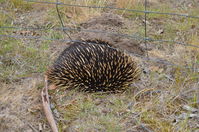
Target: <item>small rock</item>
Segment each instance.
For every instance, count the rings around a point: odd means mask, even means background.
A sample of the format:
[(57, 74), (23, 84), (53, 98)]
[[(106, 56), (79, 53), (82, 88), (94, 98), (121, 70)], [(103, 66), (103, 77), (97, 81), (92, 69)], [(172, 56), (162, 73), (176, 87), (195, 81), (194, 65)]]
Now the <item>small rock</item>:
[(163, 34), (164, 32), (164, 30), (163, 29), (159, 29), (157, 33), (158, 34)]

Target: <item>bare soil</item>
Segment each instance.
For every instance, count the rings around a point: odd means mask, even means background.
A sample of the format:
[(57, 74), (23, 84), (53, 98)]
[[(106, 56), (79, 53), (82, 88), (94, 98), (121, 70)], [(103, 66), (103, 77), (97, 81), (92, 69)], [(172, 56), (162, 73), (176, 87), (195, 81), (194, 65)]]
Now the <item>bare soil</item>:
[[(144, 55), (144, 49), (140, 46), (141, 42), (135, 38), (126, 38), (120, 34), (125, 34), (121, 31), (124, 29), (133, 29), (133, 23), (129, 20), (122, 17), (116, 14), (110, 13), (104, 13), (100, 16), (95, 17), (84, 23), (81, 23), (80, 26), (80, 32), (78, 32), (75, 36), (76, 39), (87, 39), (92, 40), (97, 39), (109, 42), (112, 46), (118, 48), (141, 55)], [(94, 31), (102, 31), (102, 33), (97, 33)], [(85, 32), (85, 30), (92, 31), (94, 32)], [(81, 28), (86, 29), (82, 31), (81, 32)]]
[(29, 132), (38, 131), (39, 124), (44, 120), (45, 120), (45, 116), (43, 114), (41, 104), (40, 95), (41, 87), (38, 86), (42, 86), (43, 80), (41, 76), (39, 75), (32, 75), (32, 77), (27, 78), (15, 83), (15, 85), (5, 84), (1, 87), (0, 94), (0, 131), (3, 132)]

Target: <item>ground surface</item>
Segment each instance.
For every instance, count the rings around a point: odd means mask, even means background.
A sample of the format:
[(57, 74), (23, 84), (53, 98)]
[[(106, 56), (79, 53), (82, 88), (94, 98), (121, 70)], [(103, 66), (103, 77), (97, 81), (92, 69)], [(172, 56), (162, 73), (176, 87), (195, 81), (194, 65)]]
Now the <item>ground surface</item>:
[[(139, 55), (140, 57), (136, 57), (143, 72), (141, 81), (134, 84), (124, 93), (118, 94), (104, 94), (96, 93), (90, 94), (82, 93), (72, 90), (58, 90), (50, 91), (51, 99), (51, 106), (60, 130), (61, 131), (77, 132), (81, 131), (118, 132), (122, 131), (129, 132), (199, 132), (199, 78), (197, 69), (199, 61), (199, 52), (198, 48), (192, 47), (187, 47), (171, 43), (149, 41), (146, 49), (143, 40), (137, 36), (144, 36), (144, 15), (140, 13), (133, 13), (125, 11), (116, 11), (105, 9), (92, 9), (65, 7), (60, 6), (60, 11), (66, 27), (77, 28), (78, 30), (68, 32), (73, 39), (101, 39), (110, 43), (115, 47), (125, 50), (134, 56)], [(60, 21), (57, 16), (56, 10), (54, 6), (35, 3), (28, 4), (18, 0), (1, 0), (0, 11), (0, 26), (9, 26), (39, 28), (46, 28), (46, 30), (18, 29), (5, 29), (1, 28), (0, 35), (18, 35), (26, 38), (13, 38), (1, 37), (0, 46), (0, 81), (1, 85), (0, 94), (0, 131), (7, 132), (32, 132), (41, 130), (45, 132), (50, 130), (42, 109), (41, 102), (40, 93), (43, 86), (43, 76), (47, 68), (59, 54), (59, 53), (70, 44), (62, 41), (55, 41), (47, 40), (47, 38), (55, 39), (68, 39), (66, 34), (61, 31), (49, 29), (60, 27)], [(199, 19), (186, 19), (182, 17), (151, 14), (147, 16), (147, 36), (156, 39), (166, 39), (178, 41), (199, 46)], [(194, 15), (198, 15), (198, 11), (199, 1), (195, 0), (186, 1), (182, 0), (176, 1), (172, 0), (165, 2), (161, 0), (150, 0), (147, 8), (154, 11), (182, 13)], [(142, 2), (134, 0), (101, 1), (97, 2), (91, 0), (90, 2), (86, 1), (81, 1), (77, 4), (88, 5), (97, 5), (102, 6), (106, 5), (132, 9), (144, 9)], [(168, 64), (168, 61), (178, 66), (171, 66), (142, 59), (148, 54), (154, 61), (162, 60)], [(117, 34), (133, 35), (138, 37), (123, 37)], [(87, 32), (91, 30), (104, 31), (102, 33)], [(38, 37), (41, 39), (30, 39), (30, 37)], [(193, 68), (192, 70), (184, 68), (185, 66)], [(75, 4), (73, 0), (69, 2)]]

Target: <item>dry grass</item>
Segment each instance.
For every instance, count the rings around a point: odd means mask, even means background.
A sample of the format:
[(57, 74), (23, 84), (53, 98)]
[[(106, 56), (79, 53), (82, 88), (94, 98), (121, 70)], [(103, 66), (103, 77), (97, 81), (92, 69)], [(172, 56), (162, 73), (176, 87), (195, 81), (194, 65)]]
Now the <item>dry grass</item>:
[[(50, 91), (52, 103), (52, 109), (57, 121), (60, 131), (98, 131), (117, 132), (124, 131), (185, 132), (197, 132), (199, 128), (198, 116), (199, 112), (191, 109), (199, 109), (198, 99), (199, 101), (199, 79), (198, 72), (193, 70), (178, 67), (164, 66), (164, 65), (141, 61), (143, 68), (148, 69), (149, 73), (143, 74), (141, 82), (137, 83), (124, 93), (120, 94), (108, 94), (92, 93), (94, 94), (81, 93), (74, 90), (62, 90)], [(0, 131), (9, 131), (8, 127), (21, 131), (32, 129), (38, 129), (38, 123), (46, 124), (46, 119), (42, 116), (42, 110), (40, 106), (39, 92), (42, 86), (42, 76), (49, 64), (53, 61), (54, 55), (65, 47), (64, 43), (23, 39), (1, 38), (0, 45), (0, 82), (2, 85), (0, 92), (0, 122)], [(11, 26), (56, 27), (60, 26), (54, 5), (47, 8), (47, 5), (28, 4), (20, 0), (8, 0), (10, 1), (1, 0), (0, 21), (0, 26)], [(156, 39), (172, 39), (196, 45), (199, 45), (198, 19), (189, 19), (153, 14), (148, 15), (148, 35)], [(151, 42), (152, 50), (148, 52), (150, 57), (156, 57), (167, 60), (182, 66), (189, 66), (193, 68), (198, 68), (194, 63), (199, 64), (199, 49), (192, 47), (186, 47), (172, 44)], [(74, 7), (59, 6), (65, 25), (70, 26), (79, 26), (78, 24), (107, 11), (103, 9), (90, 9)], [(73, 4), (89, 5), (104, 6), (112, 4), (120, 8), (137, 9), (143, 9), (143, 1), (137, 0), (122, 0), (110, 1), (102, 0), (98, 1), (92, 0), (75, 1), (71, 0), (62, 2)], [(166, 1), (161, 3), (157, 0), (149, 1), (149, 8), (155, 11), (172, 12), (186, 12), (195, 15), (198, 13), (198, 9), (195, 5), (188, 4), (183, 8), (179, 5), (175, 8), (172, 7), (176, 4)], [(128, 12), (112, 11), (128, 18), (129, 22), (133, 21), (138, 26), (129, 26), (121, 31), (130, 34), (135, 32), (143, 35), (143, 14)], [(12, 30), (1, 29), (0, 34), (27, 35), (37, 35), (52, 38), (66, 38), (63, 33), (51, 30), (40, 31)], [(27, 120), (31, 124), (33, 128), (27, 126)], [(161, 29), (163, 33), (157, 32)]]
[[(90, 17), (99, 15), (103, 10), (104, 9), (96, 8), (98, 9), (88, 8), (80, 7), (64, 6), (59, 6), (63, 20), (66, 22), (71, 22), (69, 21), (73, 20), (72, 22), (74, 23), (79, 22), (77, 23), (82, 22), (88, 20)], [(78, 1), (70, 0), (68, 1), (62, 0), (59, 1), (66, 4), (77, 5), (93, 6), (91, 5), (99, 6), (105, 6), (108, 2), (105, 0), (97, 0), (99, 1), (91, 0), (84, 0)], [(57, 13), (55, 9), (56, 8), (52, 8), (55, 10), (51, 10), (52, 15), (58, 15), (55, 13)]]
[(29, 10), (33, 7), (30, 6), (32, 5), (22, 0), (0, 0), (1, 3), (5, 4), (8, 9), (15, 9), (13, 8), (20, 10)]

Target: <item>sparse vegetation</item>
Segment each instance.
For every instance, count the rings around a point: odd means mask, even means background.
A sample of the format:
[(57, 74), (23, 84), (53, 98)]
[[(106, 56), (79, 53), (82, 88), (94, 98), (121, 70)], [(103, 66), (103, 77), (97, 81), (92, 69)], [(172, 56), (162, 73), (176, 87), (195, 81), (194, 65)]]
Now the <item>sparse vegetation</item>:
[[(161, 42), (148, 42), (152, 49), (148, 52), (150, 57), (157, 57), (174, 63), (183, 67), (173, 66), (165, 66), (158, 63), (146, 62), (140, 60), (142, 67), (148, 72), (143, 75), (141, 81), (132, 86), (129, 90), (121, 94), (81, 93), (74, 90), (60, 90), (50, 91), (53, 112), (58, 122), (59, 131), (105, 131), (109, 132), (132, 131), (176, 132), (199, 132), (198, 122), (199, 114), (199, 83), (198, 69), (199, 59), (199, 49), (195, 47), (186, 47), (171, 43)], [(42, 109), (40, 105), (40, 91), (43, 86), (42, 77), (47, 68), (65, 46), (66, 44), (62, 42), (20, 38), (12, 38), (0, 37), (0, 82), (2, 87), (0, 90), (0, 131), (8, 131), (12, 130), (21, 131), (27, 131), (31, 129), (38, 129), (40, 124), (47, 124), (46, 119), (43, 115)], [(47, 28), (60, 27), (60, 22), (57, 16), (55, 5), (50, 5), (34, 3), (28, 3), (21, 0), (0, 0), (0, 27), (5, 26), (28, 27), (43, 27)], [(174, 40), (199, 46), (199, 24), (198, 19), (180, 17), (155, 14), (147, 14), (147, 35), (152, 38), (157, 39)], [(81, 27), (81, 23), (87, 23), (88, 20), (96, 16), (100, 16), (103, 12), (110, 12), (106, 9), (84, 8), (63, 6), (59, 5), (60, 12), (65, 25), (68, 27)], [(147, 8), (153, 11), (181, 13), (198, 16), (199, 9), (199, 5), (195, 0), (185, 1), (183, 5), (174, 1), (169, 1), (149, 0)], [(117, 31), (127, 34), (135, 34), (144, 35), (144, 28), (143, 26), (144, 14), (132, 12), (112, 10), (111, 13), (122, 15), (124, 21), (128, 21), (124, 28)], [(65, 1), (60, 1), (71, 4), (105, 6), (115, 6), (119, 8), (135, 9), (144, 10), (143, 1), (139, 0), (113, 0), (109, 1), (105, 0), (97, 0)], [(65, 34), (61, 31), (49, 30), (42, 30), (8, 29), (0, 28), (0, 35), (8, 35), (35, 36), (48, 38), (61, 39), (67, 38)], [(45, 127), (43, 131), (48, 131), (50, 127)], [(185, 69), (184, 66), (192, 67), (192, 69)], [(70, 32), (72, 36), (78, 31)]]
[(31, 73), (43, 73), (49, 63), (46, 59), (48, 57), (48, 53), (44, 50), (46, 50), (45, 44), (43, 44), (43, 46), (38, 48), (33, 44), (35, 43), (29, 42), (32, 44), (27, 44), (24, 42), (16, 39), (8, 38), (1, 42), (0, 48), (1, 60), (1, 65), (0, 69), (1, 73), (0, 77), (0, 81), (7, 81), (5, 80), (13, 81), (17, 79), (18, 79), (30, 76)]

